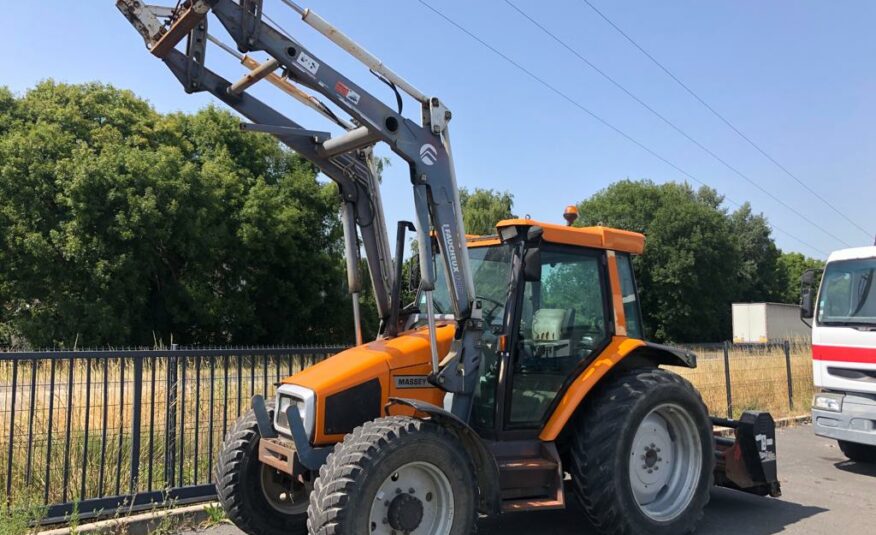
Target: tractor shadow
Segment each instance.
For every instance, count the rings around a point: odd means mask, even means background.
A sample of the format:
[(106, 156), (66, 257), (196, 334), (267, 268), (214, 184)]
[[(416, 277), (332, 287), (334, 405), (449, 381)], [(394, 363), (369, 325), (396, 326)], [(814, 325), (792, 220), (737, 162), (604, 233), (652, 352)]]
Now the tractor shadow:
[(712, 491), (711, 500), (705, 511), (705, 515), (696, 535), (727, 533), (728, 526), (734, 526), (731, 532), (749, 535), (770, 535), (784, 532), (787, 527), (806, 519), (829, 511), (822, 507), (801, 505), (782, 498), (766, 498), (722, 488), (717, 488)]
[[(827, 511), (825, 508), (806, 506), (778, 499), (766, 498), (719, 488), (712, 491), (711, 500), (705, 511), (705, 515), (696, 532), (697, 535), (714, 535), (728, 533), (728, 526), (733, 526), (732, 532), (747, 535), (771, 535), (783, 532), (788, 526)], [(596, 532), (584, 518), (577, 505), (572, 505), (566, 510), (517, 513), (504, 515), (491, 519), (484, 519), (479, 522), (479, 534), (484, 535), (520, 535), (536, 533), (550, 533), (558, 535), (577, 535)]]
[(871, 464), (846, 460), (834, 463), (834, 466), (839, 470), (858, 475), (876, 477), (876, 463)]

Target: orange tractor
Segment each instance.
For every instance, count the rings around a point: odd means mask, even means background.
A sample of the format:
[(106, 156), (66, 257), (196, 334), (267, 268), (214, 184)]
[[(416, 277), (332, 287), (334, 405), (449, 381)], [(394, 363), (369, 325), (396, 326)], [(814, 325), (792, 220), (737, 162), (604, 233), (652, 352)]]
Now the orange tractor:
[[(284, 0), (310, 26), (361, 61), (395, 92), (397, 108), (390, 108), (282, 30), (263, 20), (261, 0), (188, 0), (171, 9), (146, 5), (136, 0), (117, 0), (118, 7), (188, 91), (208, 91), (248, 119), (244, 129), (269, 133), (310, 161), (337, 183), (342, 203), (349, 281), (357, 327), (357, 346), (282, 381), (273, 400), (255, 396), (252, 410), (230, 429), (217, 462), (216, 489), (230, 519), (248, 534), (373, 534), (452, 535), (472, 533), (480, 514), (564, 508), (571, 492), (594, 527), (604, 534), (657, 535), (691, 532), (702, 515), (713, 484), (778, 497), (774, 424), (768, 413), (746, 413), (738, 420), (711, 419), (698, 393), (688, 382), (664, 367), (696, 367), (694, 353), (645, 341), (631, 258), (645, 248), (642, 234), (602, 227), (571, 227), (577, 213), (567, 208), (567, 226), (517, 219), (498, 222), (495, 236), (465, 236), (448, 132), (451, 113), (439, 99), (425, 95), (315, 13)], [(390, 250), (371, 149), (384, 142), (409, 165), (418, 221), (399, 223), (394, 256)], [(251, 86), (264, 80), (323, 115), (343, 131), (338, 135), (306, 129), (251, 94)], [(368, 264), (381, 324), (377, 340), (362, 343), (358, 310), (360, 238)], [(204, 66), (209, 41), (238, 57), (249, 71), (237, 82), (228, 81)], [(416, 302), (402, 306), (402, 267), (406, 230), (416, 230), (418, 247), (411, 285), (417, 290)], [(210, 13), (235, 41), (237, 51), (206, 31)], [(421, 106), (419, 124), (402, 115), (403, 91)], [(713, 424), (735, 429), (735, 439), (713, 434)], [(271, 58), (261, 63), (245, 53), (263, 51)], [(300, 87), (317, 92), (331, 104), (326, 104)]]

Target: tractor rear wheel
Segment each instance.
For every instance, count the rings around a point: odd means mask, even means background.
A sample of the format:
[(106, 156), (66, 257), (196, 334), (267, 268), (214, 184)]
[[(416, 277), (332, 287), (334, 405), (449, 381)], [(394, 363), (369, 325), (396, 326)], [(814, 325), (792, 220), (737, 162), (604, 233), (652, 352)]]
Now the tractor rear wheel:
[(871, 463), (876, 463), (876, 446), (838, 440), (838, 445), (843, 453), (848, 459), (856, 462)]
[(714, 463), (714, 441), (707, 411), (698, 393), (690, 383), (675, 374), (659, 369), (638, 369), (617, 376), (609, 380), (581, 410), (572, 441), (570, 469), (576, 494), (593, 525), (602, 533), (608, 535), (678, 535), (692, 532), (703, 514), (703, 509), (709, 499)]
[(439, 425), (411, 417), (393, 416), (368, 422), (356, 429), (337, 445), (320, 472), (311, 496), (308, 517), (310, 533), (316, 535), (384, 535), (410, 533), (429, 535), (469, 534), (474, 530), (478, 496), (472, 461), (463, 446), (453, 434)]
[[(307, 531), (306, 509), (311, 488), (309, 484), (298, 481), (260, 462), (258, 458), (258, 445), (260, 436), (254, 412), (250, 410), (239, 418), (228, 432), (219, 454), (215, 470), (215, 477), (218, 497), (229, 519), (241, 530), (251, 535), (305, 535)], [(267, 402), (268, 413), (273, 416), (273, 402)]]

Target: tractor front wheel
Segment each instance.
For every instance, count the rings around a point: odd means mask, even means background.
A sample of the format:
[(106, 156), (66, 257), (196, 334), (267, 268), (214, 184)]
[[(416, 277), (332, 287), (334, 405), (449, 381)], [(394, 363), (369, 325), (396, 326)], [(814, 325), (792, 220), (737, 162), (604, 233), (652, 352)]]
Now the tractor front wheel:
[(581, 410), (572, 441), (570, 469), (575, 490), (586, 514), (597, 529), (605, 535), (678, 535), (692, 532), (702, 515), (710, 493), (714, 460), (714, 443), (707, 411), (698, 393), (688, 381), (672, 373), (658, 369), (640, 369), (624, 373), (609, 380)]
[[(306, 535), (306, 511), (311, 485), (292, 478), (260, 462), (258, 458), (258, 445), (260, 436), (254, 412), (250, 410), (238, 419), (228, 432), (223, 444), (216, 464), (215, 475), (218, 497), (229, 519), (241, 530), (251, 535)], [(269, 414), (273, 415), (273, 404), (268, 402)]]
[(431, 535), (469, 534), (474, 530), (478, 495), (472, 462), (461, 443), (451, 432), (436, 424), (411, 417), (393, 416), (368, 422), (356, 429), (334, 448), (315, 483), (308, 511), (310, 533), (316, 535), (386, 535), (408, 533)]

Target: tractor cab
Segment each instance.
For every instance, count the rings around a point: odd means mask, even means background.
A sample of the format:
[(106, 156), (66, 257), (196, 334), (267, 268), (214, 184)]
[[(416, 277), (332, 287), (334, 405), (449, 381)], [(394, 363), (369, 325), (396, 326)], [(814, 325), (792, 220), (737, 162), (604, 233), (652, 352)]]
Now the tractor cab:
[[(484, 324), (480, 373), (470, 424), (483, 436), (537, 436), (547, 422), (547, 418), (568, 388), (568, 379), (577, 370), (583, 370), (618, 336), (643, 339), (641, 314), (630, 257), (643, 252), (644, 235), (606, 227), (573, 227), (539, 222), (528, 219), (512, 219), (498, 222), (496, 235), (469, 238), (467, 243), (476, 296), (480, 304)], [(432, 296), (436, 312), (441, 320), (452, 305), (446, 282), (436, 286)], [(437, 281), (445, 281), (443, 262), (436, 256)], [(419, 310), (426, 309), (422, 292), (418, 297)]]

